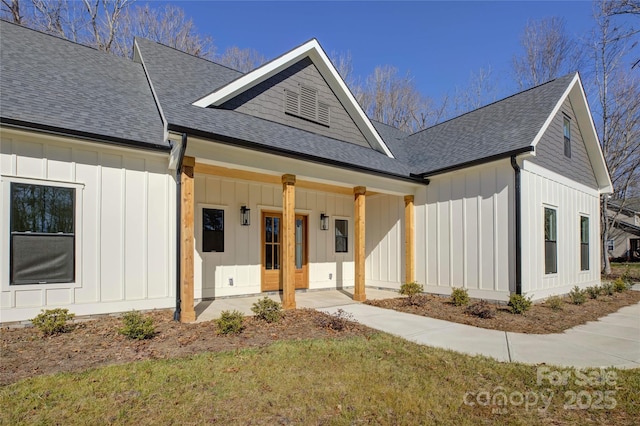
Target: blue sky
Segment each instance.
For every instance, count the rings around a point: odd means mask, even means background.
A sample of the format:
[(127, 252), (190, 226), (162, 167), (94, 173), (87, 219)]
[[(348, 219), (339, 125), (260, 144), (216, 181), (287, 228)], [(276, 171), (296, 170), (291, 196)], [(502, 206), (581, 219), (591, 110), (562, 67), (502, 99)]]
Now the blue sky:
[(500, 96), (516, 91), (511, 74), (511, 62), (513, 55), (519, 51), (519, 38), (527, 20), (553, 16), (564, 17), (569, 33), (579, 37), (587, 37), (593, 24), (591, 1), (472, 1), (356, 2), (326, 1), (322, 2), (294, 1), (286, 2), (172, 1), (183, 8), (201, 32), (213, 36), (219, 54), (231, 45), (253, 48), (271, 59), (312, 38), (317, 38), (327, 53), (351, 51), (355, 75), (366, 76), (378, 65), (392, 64), (402, 71), (410, 71), (419, 90), (424, 94), (436, 98), (468, 83), (471, 73), (491, 66), (493, 77), (498, 81)]

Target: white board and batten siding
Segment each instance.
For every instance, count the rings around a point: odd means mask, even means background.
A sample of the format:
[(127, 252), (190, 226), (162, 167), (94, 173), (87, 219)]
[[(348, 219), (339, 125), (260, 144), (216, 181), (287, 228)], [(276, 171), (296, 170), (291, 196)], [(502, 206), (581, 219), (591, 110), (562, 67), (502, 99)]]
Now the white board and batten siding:
[[(600, 284), (600, 229), (599, 194), (597, 190), (581, 184), (559, 174), (550, 171), (529, 161), (524, 161), (522, 173), (522, 189), (524, 195), (522, 201), (522, 229), (530, 237), (523, 239), (522, 252), (522, 270), (523, 292), (535, 300), (542, 299), (555, 294), (566, 294), (576, 285), (582, 288)], [(554, 208), (557, 213), (557, 274), (545, 274), (544, 219), (544, 207)], [(580, 216), (589, 217), (589, 270), (581, 272), (580, 255)]]
[[(3, 129), (1, 137), (0, 170), (0, 196), (2, 228), (0, 239), (1, 322), (19, 321), (34, 317), (42, 309), (63, 307), (78, 315), (86, 315), (170, 307), (175, 305), (175, 211), (175, 181), (167, 170), (168, 160), (167, 155), (37, 134)], [(76, 189), (75, 246), (76, 266), (75, 283), (10, 285), (9, 257), (10, 219), (10, 192), (11, 182), (71, 187)]]
[(416, 260), (416, 281), (424, 285), (426, 292), (449, 295), (453, 288), (466, 288), (472, 297), (499, 300), (507, 300), (511, 291), (510, 284), (514, 282), (514, 239), (511, 231), (514, 225), (514, 172), (508, 159), (432, 177), (429, 185), (418, 193), (415, 198)]
[[(261, 293), (262, 241), (262, 212), (282, 212), (282, 185), (277, 185), (204, 174), (195, 174), (195, 250), (194, 299), (252, 294)], [(308, 236), (308, 259), (309, 289), (352, 287), (354, 283), (353, 242), (354, 237), (353, 200), (351, 196), (295, 188), (295, 213), (307, 216)], [(202, 252), (202, 212), (202, 208), (224, 209), (224, 252)], [(335, 253), (335, 219), (348, 219), (348, 253)], [(251, 222), (249, 226), (240, 226), (240, 207), (244, 205), (250, 208)], [(329, 230), (320, 230), (320, 213), (330, 216)]]
[(383, 194), (366, 197), (366, 224), (365, 237), (366, 252), (365, 273), (367, 286), (383, 288), (398, 289), (404, 281), (405, 273), (405, 235), (404, 202), (403, 197)]

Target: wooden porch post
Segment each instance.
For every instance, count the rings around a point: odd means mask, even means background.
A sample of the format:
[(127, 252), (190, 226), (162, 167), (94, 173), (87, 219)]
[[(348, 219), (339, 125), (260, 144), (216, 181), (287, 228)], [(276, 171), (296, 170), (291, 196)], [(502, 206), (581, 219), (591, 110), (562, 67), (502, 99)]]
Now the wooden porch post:
[(414, 207), (414, 195), (408, 195), (404, 197), (405, 209), (405, 282), (409, 283), (415, 281), (415, 247), (414, 240), (415, 230)]
[(194, 173), (195, 157), (184, 157), (182, 165), (181, 182), (181, 265), (181, 274), (180, 278), (181, 282), (181, 307), (180, 322), (193, 322), (196, 318), (194, 307)]
[(366, 223), (365, 218), (366, 187), (359, 186), (354, 188), (355, 233), (354, 257), (355, 265), (355, 284), (353, 300), (358, 301), (362, 301), (366, 300), (365, 287), (365, 227)]
[(283, 192), (283, 210), (281, 254), (282, 257), (281, 264), (283, 287), (283, 309), (296, 309), (295, 294), (295, 185), (296, 179), (295, 175), (286, 174), (282, 176)]

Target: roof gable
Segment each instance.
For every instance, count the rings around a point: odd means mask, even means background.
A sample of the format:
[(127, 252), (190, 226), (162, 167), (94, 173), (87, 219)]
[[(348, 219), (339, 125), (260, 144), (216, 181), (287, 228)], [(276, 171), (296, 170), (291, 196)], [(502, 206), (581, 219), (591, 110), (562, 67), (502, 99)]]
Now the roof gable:
[[(224, 103), (219, 107), (251, 115), (333, 138), (371, 148), (366, 140), (352, 119), (311, 60), (307, 57), (299, 61), (290, 67)], [(326, 110), (326, 116), (314, 116), (313, 113), (320, 112), (320, 106), (324, 106)], [(303, 94), (308, 95), (304, 102), (300, 99)], [(325, 118), (327, 122), (322, 122), (319, 118)], [(302, 105), (306, 108), (299, 109)]]
[[(527, 159), (532, 162), (591, 188), (599, 188), (584, 142), (581, 129), (576, 119), (576, 115), (568, 96), (563, 103), (561, 109), (556, 113), (544, 134), (537, 143), (535, 149), (535, 155)], [(570, 126), (570, 132), (569, 153), (565, 152), (564, 124), (567, 119)]]
[(354, 97), (321, 47), (317, 40), (313, 39), (306, 43), (248, 73), (243, 75), (194, 102), (194, 106), (205, 108), (212, 106), (219, 106), (292, 66), (304, 58), (309, 58), (313, 63), (345, 109), (369, 144), (374, 149), (393, 159), (393, 155), (382, 139), (373, 125), (357, 102)]
[(545, 122), (532, 142), (532, 146), (536, 147), (540, 142), (543, 136), (547, 131), (556, 116), (560, 111), (568, 98), (574, 110), (576, 121), (580, 130), (586, 151), (598, 184), (598, 188), (601, 193), (609, 193), (613, 192), (613, 187), (598, 137), (579, 74), (575, 73), (571, 81), (551, 112)]
[(600, 192), (605, 193), (611, 192), (612, 186), (579, 75), (575, 73), (548, 82), (524, 91), (411, 135), (403, 141), (413, 173), (428, 176), (434, 175), (480, 163), (534, 151), (540, 141), (567, 99), (571, 101), (584, 143)]

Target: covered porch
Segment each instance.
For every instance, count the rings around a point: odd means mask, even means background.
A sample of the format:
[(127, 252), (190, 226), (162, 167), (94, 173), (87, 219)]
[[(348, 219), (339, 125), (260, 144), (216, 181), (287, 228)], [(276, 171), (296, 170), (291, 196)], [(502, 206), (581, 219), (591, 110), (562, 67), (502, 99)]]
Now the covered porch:
[[(238, 148), (195, 139), (191, 141), (181, 169), (180, 228), (180, 321), (191, 322), (207, 316), (201, 306), (218, 306), (217, 300), (230, 302), (239, 296), (267, 294), (281, 301), (285, 310), (313, 304), (319, 290), (333, 290), (332, 295), (352, 301), (363, 301), (369, 298), (367, 263), (379, 261), (383, 253), (395, 276), (387, 280), (396, 290), (402, 282), (415, 280), (414, 207), (414, 194), (420, 186), (414, 182), (407, 182)], [(388, 202), (386, 196), (395, 208), (390, 221), (387, 213), (379, 220), (375, 210), (367, 213), (366, 206), (373, 199), (379, 202), (371, 204), (376, 210)], [(392, 250), (376, 250), (383, 240), (392, 240)], [(387, 287), (376, 278), (369, 285)], [(378, 260), (366, 258), (375, 251)], [(332, 299), (330, 306), (335, 306), (337, 301)], [(367, 239), (367, 228), (372, 236)]]

